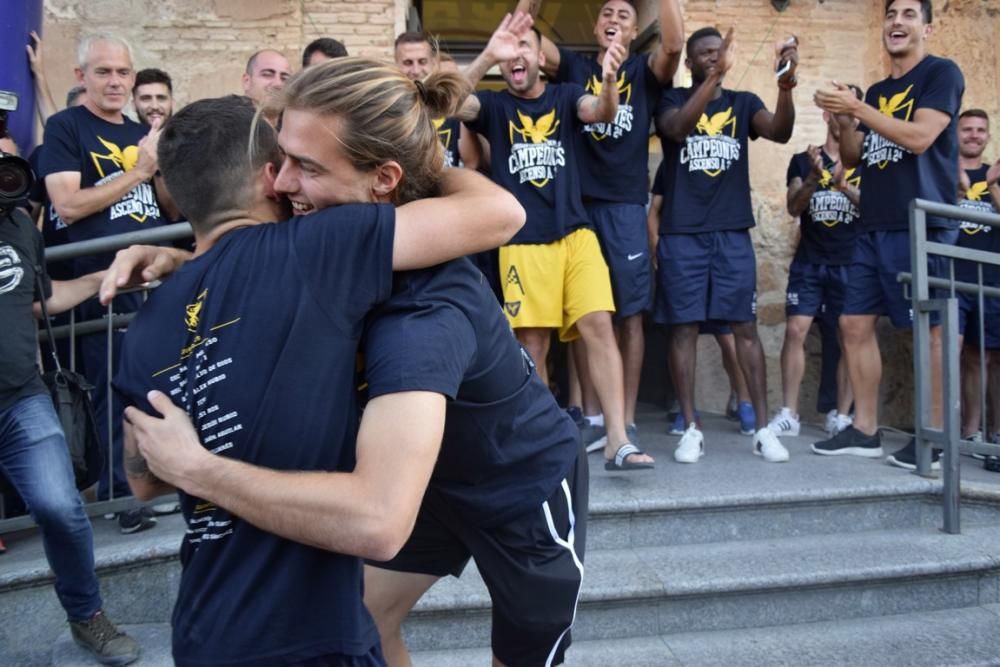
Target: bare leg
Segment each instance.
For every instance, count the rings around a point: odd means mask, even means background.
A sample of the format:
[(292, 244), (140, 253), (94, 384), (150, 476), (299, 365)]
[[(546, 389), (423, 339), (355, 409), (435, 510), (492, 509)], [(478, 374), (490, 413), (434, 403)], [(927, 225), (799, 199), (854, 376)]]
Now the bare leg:
[(943, 358), (942, 327), (939, 325), (930, 327), (930, 350), (931, 372), (931, 419), (930, 426), (940, 428), (943, 424)]
[[(598, 394), (603, 411), (608, 438), (604, 453), (606, 460), (614, 457), (619, 447), (627, 441), (625, 430), (623, 373), (621, 359), (610, 314), (605, 311), (586, 314), (576, 322), (576, 326), (587, 347), (587, 364), (591, 377), (600, 380), (594, 385)], [(634, 454), (627, 458), (633, 463), (652, 462), (652, 458), (645, 455)]]
[(875, 328), (878, 315), (842, 315), (840, 319), (840, 327), (843, 343), (843, 354), (846, 359), (849, 379), (855, 398), (855, 416), (853, 424), (855, 429), (866, 435), (875, 435), (878, 424), (877, 417), (879, 389), (881, 379), (882, 363)]
[(520, 328), (515, 330), (516, 337), (528, 352), (535, 364), (537, 373), (545, 385), (549, 387), (547, 360), (551, 339), (551, 329), (535, 328)]
[(411, 661), (401, 631), (401, 625), (417, 602), (427, 590), (437, 582), (439, 578), (431, 575), (393, 571), (364, 565), (364, 603), (373, 617), (380, 635), (383, 653), (389, 667), (411, 667)]
[(848, 372), (846, 357), (843, 353), (843, 342), (840, 329), (838, 327), (838, 338), (842, 352), (838, 363), (837, 376), (838, 387), (837, 398), (837, 410), (838, 414), (845, 415), (849, 413), (851, 404), (854, 402), (854, 395)]
[(567, 407), (573, 406), (577, 406), (583, 409), (583, 402), (579, 376), (577, 370), (578, 366), (576, 362), (576, 342), (569, 343), (569, 348), (567, 356), (568, 386), (568, 392)]
[(590, 368), (587, 356), (587, 348), (584, 340), (578, 340), (571, 343), (575, 363), (580, 384), (582, 406), (585, 416), (593, 416), (602, 414), (601, 404), (590, 373)]
[(695, 422), (694, 405), (695, 373), (697, 349), (698, 323), (673, 325), (670, 334), (670, 365), (676, 394), (684, 420), (684, 428)]
[[(963, 346), (960, 353), (961, 367), (962, 434), (965, 437), (981, 430), (980, 389), (980, 357), (979, 350), (978, 346)], [(984, 439), (989, 436), (985, 432)]]
[(737, 355), (735, 337), (732, 333), (718, 333), (715, 337), (721, 351), (723, 365), (729, 379), (731, 391), (736, 394), (739, 402), (747, 402), (751, 400), (750, 393), (746, 380), (740, 367)]
[(624, 406), (626, 424), (634, 424), (636, 407), (639, 390), (644, 354), (643, 314), (638, 314), (621, 320), (617, 328), (618, 340), (623, 363), (624, 395), (625, 399)]
[(794, 315), (787, 318), (785, 335), (781, 355), (781, 363), (784, 407), (788, 408), (793, 415), (798, 415), (798, 401), (801, 384), (805, 371), (805, 359), (804, 344), (813, 320), (813, 316)]
[(755, 414), (757, 431), (767, 426), (768, 422), (766, 367), (762, 345), (757, 332), (756, 321), (731, 323), (735, 337), (737, 354), (740, 366), (747, 381)]

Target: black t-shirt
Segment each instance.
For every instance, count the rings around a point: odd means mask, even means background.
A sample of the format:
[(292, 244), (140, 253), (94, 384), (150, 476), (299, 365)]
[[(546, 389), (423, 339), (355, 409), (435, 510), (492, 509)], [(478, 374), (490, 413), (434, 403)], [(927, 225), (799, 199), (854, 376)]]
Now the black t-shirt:
[(585, 94), (583, 88), (575, 84), (547, 84), (542, 95), (534, 99), (525, 99), (513, 96), (507, 91), (482, 91), (477, 93), (481, 106), (479, 117), (468, 126), (488, 139), (491, 150), (491, 172), (494, 180), (514, 195), (526, 210), (528, 220), (510, 244), (547, 244), (563, 238), (576, 229), (590, 224), (582, 203), (579, 162), (582, 157), (580, 142), (582, 124), (577, 117), (577, 102)]
[[(145, 395), (150, 388), (165, 392), (190, 415), (205, 446), (217, 454), (268, 468), (286, 471), (353, 471), (357, 428), (357, 403), (354, 385), (355, 359), (366, 313), (390, 294), (395, 212), (390, 205), (342, 205), (283, 223), (258, 225), (228, 233), (204, 255), (189, 262), (152, 294), (126, 333), (115, 387), (128, 403), (149, 410)], [(362, 603), (362, 567), (360, 559), (300, 544), (261, 530), (219, 507), (181, 492), (182, 509), (188, 528), (181, 550), (183, 571), (172, 623), (174, 656), (179, 665), (278, 665), (333, 654), (361, 655), (379, 640), (372, 620)]]
[[(49, 117), (45, 130), (45, 149), (41, 152), (40, 173), (47, 175), (63, 172), (80, 172), (80, 189), (98, 186), (120, 177), (136, 165), (139, 154), (138, 142), (148, 133), (148, 128), (125, 117), (121, 124), (111, 123), (96, 116), (84, 106), (68, 108)], [(111, 206), (72, 224), (66, 230), (66, 241), (74, 242), (147, 229), (164, 224), (153, 186), (149, 181), (138, 185)], [(113, 260), (113, 253), (86, 256), (74, 260), (74, 274), (78, 276), (107, 268)]]
[[(843, 192), (834, 189), (833, 174), (836, 164), (825, 151), (821, 151), (823, 166), (822, 176), (810, 200), (809, 207), (800, 217), (801, 238), (796, 254), (797, 260), (815, 264), (844, 265), (852, 261), (857, 232), (858, 209)], [(811, 164), (807, 151), (794, 155), (790, 162), (785, 183), (790, 185), (794, 178), (806, 179), (811, 171)], [(844, 176), (846, 183), (861, 188), (861, 176), (858, 168), (847, 169)]]
[[(997, 213), (996, 204), (992, 199), (986, 179), (989, 166), (984, 164), (977, 168), (965, 171), (971, 184), (964, 198), (958, 202), (961, 207), (989, 213)], [(964, 220), (960, 225), (960, 232), (957, 245), (968, 248), (990, 252), (1000, 253), (1000, 229), (978, 224)], [(963, 261), (956, 261), (955, 267), (956, 277), (960, 281), (976, 282), (978, 278), (977, 264)], [(1000, 267), (983, 266), (983, 281), (993, 284), (1000, 283)]]
[[(755, 225), (752, 208), (748, 162), (748, 140), (758, 138), (752, 127), (752, 118), (765, 106), (758, 96), (751, 93), (723, 89), (720, 98), (710, 101), (696, 127), (683, 144), (661, 137), (664, 156), (664, 192), (668, 193), (661, 215), (660, 233), (691, 233), (748, 229)], [(657, 116), (668, 110), (682, 107), (693, 93), (692, 87), (665, 91), (656, 110)]]
[(464, 258), (432, 269), (396, 274), (392, 298), (371, 314), (363, 346), (369, 397), (406, 391), (430, 391), (449, 397), (442, 447), (430, 484), (452, 501), (454, 507), (476, 525), (497, 526), (540, 506), (567, 475), (579, 453), (578, 431), (537, 375), (531, 362), (515, 338), (483, 274)]
[[(659, 99), (661, 85), (649, 65), (649, 53), (631, 55), (621, 66), (617, 85), (620, 94), (618, 112), (613, 122), (582, 126), (583, 152), (580, 167), (584, 200), (632, 203), (645, 205), (647, 201), (649, 139), (652, 116)], [(599, 96), (602, 88), (602, 66), (596, 59), (559, 47), (560, 65), (556, 80), (580, 84), (587, 92)]]
[[(41, 154), (44, 144), (39, 144), (29, 156), (28, 160), (35, 177), (35, 181), (29, 196), (30, 201), (41, 203), (42, 221), (42, 234), (44, 242), (46, 248), (52, 248), (69, 242), (68, 233), (68, 227), (57, 214), (48, 197), (44, 179), (45, 175), (41, 170)], [(73, 264), (72, 259), (55, 263), (50, 263), (47, 268), (51, 278), (58, 280), (67, 280), (73, 277)]]
[[(869, 87), (864, 101), (887, 116), (911, 122), (917, 110), (922, 108), (933, 109), (947, 114), (951, 121), (924, 153), (917, 155), (861, 124), (858, 129), (864, 133), (861, 164), (863, 168), (866, 186), (861, 195), (861, 227), (863, 231), (909, 229), (909, 204), (915, 198), (951, 204), (956, 204), (958, 151), (957, 118), (965, 88), (963, 75), (953, 61), (928, 55), (903, 77), (896, 79), (890, 77)], [(956, 223), (928, 216), (928, 227), (954, 228)]]
[(36, 284), (36, 266), (41, 270), (46, 299), (51, 293), (51, 286), (44, 269), (44, 249), (41, 235), (24, 211), (15, 209), (10, 215), (0, 215), (0, 319), (3, 323), (0, 347), (0, 412), (18, 400), (34, 394), (46, 394), (47, 390), (40, 376), (36, 362), (38, 320), (33, 315), (32, 304), (41, 299)]
[(651, 194), (655, 196), (664, 196), (664, 184), (663, 182), (665, 170), (664, 161), (661, 161), (654, 176), (651, 188)]

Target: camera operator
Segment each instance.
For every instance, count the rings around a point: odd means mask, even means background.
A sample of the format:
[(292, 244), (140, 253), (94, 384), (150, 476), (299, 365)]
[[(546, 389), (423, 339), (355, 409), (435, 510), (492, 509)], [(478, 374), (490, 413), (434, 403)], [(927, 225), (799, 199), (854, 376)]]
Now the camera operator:
[(103, 273), (97, 272), (66, 282), (50, 281), (44, 270), (42, 237), (26, 212), (26, 197), (33, 179), (27, 162), (16, 156), (16, 147), (0, 123), (0, 321), (4, 322), (3, 344), (0, 348), (0, 471), (23, 499), (40, 530), (48, 562), (54, 574), (56, 594), (65, 611), (76, 643), (91, 651), (99, 661), (123, 665), (138, 659), (140, 647), (105, 616), (94, 564), (92, 529), (76, 487), (65, 437), (37, 365), (37, 317), (41, 317), (40, 299), (44, 299), (49, 313), (65, 311), (97, 293)]

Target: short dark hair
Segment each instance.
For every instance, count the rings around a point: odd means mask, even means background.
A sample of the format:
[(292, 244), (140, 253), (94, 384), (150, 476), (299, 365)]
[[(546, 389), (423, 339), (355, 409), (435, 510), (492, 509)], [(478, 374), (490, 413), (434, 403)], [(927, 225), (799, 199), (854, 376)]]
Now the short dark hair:
[(536, 36), (539, 47), (540, 48), (542, 44), (542, 34), (536, 26), (532, 25), (531, 30)]
[(414, 31), (407, 31), (398, 35), (394, 43), (394, 49), (400, 45), (409, 43), (413, 44), (426, 43), (430, 46), (433, 55), (437, 56), (438, 50), (437, 40), (424, 32)]
[(165, 71), (155, 68), (148, 68), (138, 71), (136, 74), (133, 89), (133, 93), (139, 86), (148, 84), (157, 83), (164, 84), (172, 96), (172, 82), (171, 78)]
[(158, 146), (159, 165), (167, 188), (180, 210), (197, 232), (205, 233), (219, 222), (213, 219), (217, 212), (245, 208), (249, 205), (253, 190), (252, 178), (255, 172), (268, 162), (279, 164), (280, 156), (275, 130), (265, 121), (256, 117), (255, 106), (244, 96), (230, 95), (225, 97), (204, 99), (191, 103), (172, 116), (163, 127)]
[[(919, 0), (921, 7), (921, 11), (925, 24), (931, 24), (933, 20), (933, 7), (932, 0)], [(886, 0), (885, 5), (885, 9), (887, 13), (893, 3), (898, 0)]]
[[(637, 18), (638, 16), (638, 8), (636, 0), (625, 0), (626, 3), (631, 6), (636, 13)], [(601, 9), (607, 4), (612, 0), (602, 0)]]
[(692, 33), (688, 39), (686, 45), (686, 52), (688, 56), (690, 56), (693, 48), (696, 43), (702, 39), (708, 37), (716, 37), (721, 39), (722, 36), (718, 29), (708, 26), (699, 29)]
[(67, 93), (66, 100), (66, 107), (70, 107), (73, 106), (81, 94), (85, 93), (85, 87), (82, 85), (76, 85), (70, 89)]
[(980, 118), (986, 120), (988, 125), (990, 119), (988, 114), (985, 110), (977, 108), (973, 108), (963, 111), (959, 116), (960, 120), (967, 117), (971, 117)]
[(302, 62), (303, 67), (308, 66), (311, 56), (316, 52), (321, 52), (330, 59), (348, 56), (348, 51), (343, 43), (335, 39), (326, 37), (322, 37), (315, 40), (308, 44), (303, 51)]

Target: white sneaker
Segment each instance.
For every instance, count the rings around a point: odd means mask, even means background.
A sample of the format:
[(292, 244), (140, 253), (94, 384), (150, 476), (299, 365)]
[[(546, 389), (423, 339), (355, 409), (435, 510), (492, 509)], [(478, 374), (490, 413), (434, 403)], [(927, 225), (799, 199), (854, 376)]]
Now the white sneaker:
[(836, 419), (836, 433), (840, 433), (853, 424), (853, 419), (851, 416), (843, 414), (837, 414)]
[(695, 463), (704, 455), (704, 438), (702, 433), (697, 427), (696, 423), (691, 423), (685, 432), (684, 432), (674, 453), (675, 460), (680, 463)]
[(788, 407), (783, 407), (772, 419), (768, 427), (776, 436), (798, 436), (800, 432), (800, 421), (798, 417), (792, 414)]
[(753, 439), (754, 454), (761, 456), (768, 462), (785, 462), (789, 460), (789, 453), (768, 426), (757, 431)]

